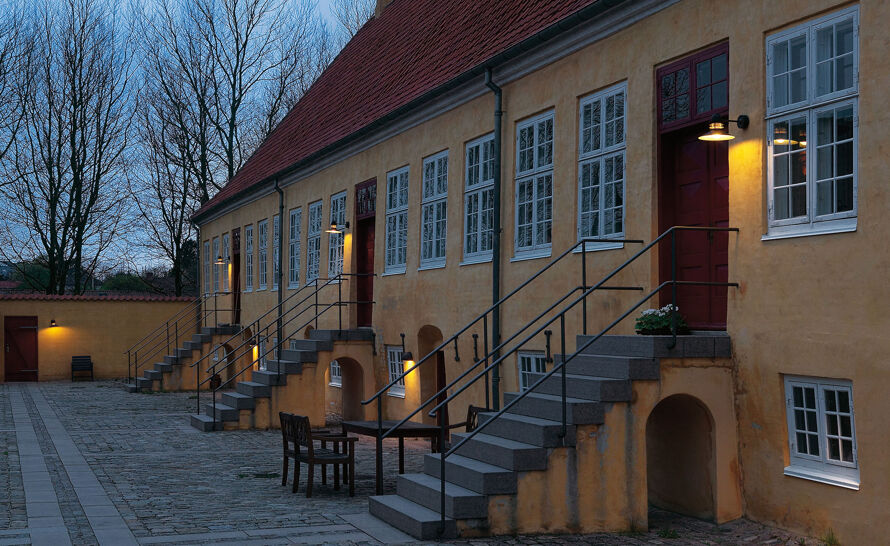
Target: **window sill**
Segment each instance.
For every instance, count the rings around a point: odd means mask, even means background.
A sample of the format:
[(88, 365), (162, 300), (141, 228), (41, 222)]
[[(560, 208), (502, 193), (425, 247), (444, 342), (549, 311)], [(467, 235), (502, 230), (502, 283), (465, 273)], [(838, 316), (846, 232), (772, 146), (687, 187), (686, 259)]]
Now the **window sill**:
[(434, 262), (432, 263), (422, 264), (418, 267), (418, 271), (432, 270), (437, 269), (444, 269), (446, 265), (445, 262)]
[(261, 287), (256, 289), (256, 292), (265, 291), (266, 291), (266, 287)]
[(535, 259), (552, 257), (552, 249), (548, 247), (546, 248), (516, 253), (513, 258), (510, 259), (510, 262), (516, 262)]
[(392, 269), (386, 270), (382, 274), (381, 276), (402, 275), (406, 274), (406, 268), (400, 268), (396, 269)]
[(342, 388), (342, 383), (329, 383), (328, 386), (332, 387), (341, 388)]
[(786, 476), (799, 478), (839, 487), (858, 491), (861, 487), (858, 479), (853, 479), (805, 467), (792, 465), (784, 468), (784, 475)]
[(242, 293), (252, 293), (253, 291), (253, 289), (251, 288), (244, 288), (246, 289), (242, 290)]
[(295, 290), (300, 288), (299, 284), (290, 284), (286, 286), (288, 290)]
[(395, 392), (391, 391), (388, 391), (386, 395), (390, 397), (404, 399), (405, 397), (405, 393), (396, 391)]
[(857, 217), (852, 218), (820, 222), (816, 222), (812, 224), (801, 224), (770, 227), (768, 233), (761, 237), (762, 241), (776, 240), (801, 237), (824, 235), (853, 232), (857, 231)]
[[(624, 248), (624, 243), (620, 242), (609, 243), (601, 242), (596, 243), (584, 243), (584, 250), (587, 252), (593, 252), (609, 250), (622, 249)], [(582, 253), (582, 249), (580, 245), (573, 250), (573, 253), (578, 254)]]
[(492, 254), (487, 255), (483, 255), (464, 257), (463, 261), (459, 262), (459, 266), (471, 265), (485, 263), (492, 263)]

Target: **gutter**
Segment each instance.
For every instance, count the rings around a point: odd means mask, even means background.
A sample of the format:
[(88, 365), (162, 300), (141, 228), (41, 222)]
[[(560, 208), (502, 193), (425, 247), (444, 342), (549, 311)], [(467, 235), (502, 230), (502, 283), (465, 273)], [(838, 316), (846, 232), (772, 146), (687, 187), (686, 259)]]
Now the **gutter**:
[(334, 143), (329, 145), (286, 168), (257, 182), (226, 198), (209, 209), (192, 215), (192, 220), (196, 225), (217, 209), (242, 197), (246, 194), (255, 192), (263, 186), (273, 184), (277, 191), (279, 178), (283, 178), (355, 141), (359, 140), (383, 126), (409, 113), (423, 104), (448, 92), (486, 73), (490, 68), (507, 62), (546, 42), (562, 33), (578, 26), (610, 9), (633, 0), (600, 0), (572, 14), (513, 46), (491, 57), (484, 62), (429, 91)]
[[(501, 88), (492, 81), (492, 70), (488, 67), (485, 72), (485, 84), (494, 94), (494, 143), (493, 220), (492, 270), (492, 303), (494, 307), (492, 313), (492, 346), (497, 347), (501, 344), (500, 317), (500, 308), (497, 304), (501, 299), (500, 276), (501, 235), (502, 231), (501, 220), (502, 120), (503, 116), (502, 103), (503, 92)], [(500, 407), (499, 389), (500, 377), (500, 362), (493, 370), (492, 376), (491, 397), (494, 411), (498, 411)], [(499, 351), (495, 351), (491, 357), (495, 362), (499, 357)]]
[(284, 287), (283, 280), (283, 243), (284, 225), (283, 221), (284, 217), (284, 193), (279, 184), (279, 179), (275, 177), (274, 188), (279, 195), (278, 236), (278, 242), (277, 273), (276, 278), (278, 290), (277, 296), (278, 302), (277, 325), (277, 337), (278, 341), (276, 349), (276, 360), (281, 360), (281, 348), (284, 341), (283, 334), (283, 320), (282, 308)]

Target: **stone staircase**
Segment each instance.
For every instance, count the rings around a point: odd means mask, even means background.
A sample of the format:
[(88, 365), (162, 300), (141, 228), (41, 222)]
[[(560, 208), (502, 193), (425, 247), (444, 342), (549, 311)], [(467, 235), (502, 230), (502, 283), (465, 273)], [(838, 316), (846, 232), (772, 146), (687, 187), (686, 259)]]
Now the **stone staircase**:
[(135, 382), (126, 385), (128, 392), (146, 392), (163, 390), (171, 385), (170, 377), (177, 371), (181, 372), (182, 365), (191, 362), (196, 350), (199, 354), (203, 353), (205, 344), (211, 344), (214, 340), (214, 336), (231, 336), (241, 331), (241, 325), (225, 325), (214, 327), (203, 327), (199, 333), (193, 335), (191, 340), (185, 341), (182, 346), (174, 349), (173, 354), (165, 355), (162, 362), (156, 362), (151, 369), (143, 369), (143, 376), (135, 378)]
[[(251, 414), (256, 411), (259, 405), (269, 402), (273, 395), (273, 389), (287, 386), (289, 376), (300, 376), (307, 364), (317, 364), (319, 360), (319, 353), (333, 351), (336, 342), (345, 341), (374, 341), (373, 330), (360, 328), (352, 330), (311, 330), (309, 339), (292, 340), (289, 349), (281, 349), (280, 360), (266, 359), (266, 370), (252, 370), (245, 373), (250, 375), (250, 380), (237, 381), (234, 391), (220, 392), (215, 407), (209, 403), (203, 405), (201, 414), (193, 414), (190, 418), (191, 425), (203, 432), (238, 428), (239, 423), (251, 423)], [(274, 427), (277, 423), (273, 422), (268, 423)]]
[[(537, 496), (534, 487), (519, 488), (519, 482), (532, 473), (547, 473), (551, 457), (556, 449), (576, 451), (574, 446), (597, 428), (586, 425), (607, 426), (607, 416), (615, 405), (630, 405), (634, 399), (634, 381), (659, 381), (661, 358), (718, 358), (730, 356), (729, 336), (680, 336), (676, 348), (666, 349), (668, 336), (604, 336), (570, 361), (567, 370), (567, 429), (565, 437), (561, 437), (561, 379), (559, 371), (446, 459), (446, 516), (444, 534), (440, 534), (440, 454), (425, 454), (423, 474), (403, 474), (398, 478), (396, 494), (369, 497), (369, 509), (371, 514), (420, 540), (509, 533), (521, 530), (518, 495)], [(504, 393), (505, 405), (520, 393)], [(494, 413), (482, 413), (480, 423), (489, 421)], [(452, 434), (453, 445), (468, 434)], [(548, 475), (525, 483), (547, 483)], [(577, 336), (578, 347), (587, 342), (589, 337)], [(567, 460), (577, 460), (577, 456), (559, 459), (564, 470)], [(542, 501), (537, 497), (525, 506)], [(562, 355), (555, 355), (555, 361), (562, 362)]]

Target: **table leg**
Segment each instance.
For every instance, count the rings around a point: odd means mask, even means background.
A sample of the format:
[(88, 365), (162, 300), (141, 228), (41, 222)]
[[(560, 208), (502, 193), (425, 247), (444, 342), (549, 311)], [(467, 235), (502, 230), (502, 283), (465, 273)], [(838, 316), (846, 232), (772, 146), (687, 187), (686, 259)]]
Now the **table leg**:
[(404, 474), (404, 437), (399, 436), (398, 440), (399, 444), (399, 474)]
[(382, 476), (383, 472), (382, 463), (382, 439), (379, 434), (376, 439), (376, 495), (383, 495), (383, 483)]

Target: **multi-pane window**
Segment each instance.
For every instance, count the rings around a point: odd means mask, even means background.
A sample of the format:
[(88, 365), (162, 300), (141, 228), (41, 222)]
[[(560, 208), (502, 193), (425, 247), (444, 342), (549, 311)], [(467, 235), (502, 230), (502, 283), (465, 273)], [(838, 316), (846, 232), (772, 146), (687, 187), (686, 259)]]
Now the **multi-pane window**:
[[(343, 272), (344, 250), (344, 233), (341, 231), (339, 233), (330, 233), (329, 249), (328, 277), (333, 278)], [(345, 225), (346, 219), (346, 191), (331, 196), (331, 210), (330, 214), (331, 224), (335, 224), (342, 230)]]
[(213, 292), (219, 292), (220, 286), (220, 264), (217, 263), (220, 251), (220, 240), (218, 236), (212, 239), (212, 246), (213, 250), (212, 255), (213, 264), (212, 266), (213, 288)]
[(405, 167), (388, 173), (387, 178), (385, 252), (385, 273), (404, 273), (406, 268), (407, 230), (408, 188), (409, 180), (409, 168)]
[(342, 370), (340, 365), (337, 360), (333, 360), (330, 364), (330, 378), (329, 385), (338, 387), (342, 387)]
[(723, 44), (688, 57), (659, 69), (657, 75), (658, 100), (657, 104), (659, 126), (662, 130), (690, 125), (706, 121), (715, 114), (725, 115), (728, 104), (728, 44)]
[(621, 236), (624, 232), (625, 159), (626, 135), (626, 84), (621, 84), (582, 99), (580, 106), (578, 234), (579, 238)]
[(210, 241), (205, 241), (203, 244), (203, 286), (205, 294), (209, 294), (211, 287), (211, 268), (210, 245)]
[(254, 282), (253, 255), (253, 225), (245, 226), (244, 234), (245, 238), (245, 286), (244, 290), (248, 292), (252, 291)]
[(553, 175), (553, 112), (525, 121), (517, 126), (516, 207), (516, 255), (529, 252), (549, 254), (551, 243)]
[(262, 290), (266, 289), (267, 285), (268, 247), (268, 220), (263, 220), (258, 223), (258, 285), (258, 290)]
[(529, 352), (519, 352), (517, 357), (518, 361), (519, 377), (519, 385), (520, 391), (526, 391), (536, 380), (532, 374), (537, 374), (546, 373), (546, 358), (543, 353)]
[(309, 205), (307, 239), (307, 283), (315, 282), (319, 277), (320, 255), (320, 251), (322, 227), (322, 201), (318, 201)]
[(493, 240), (494, 202), (494, 139), (492, 134), (470, 142), (466, 145), (465, 216), (464, 259), (468, 261), (483, 261), (491, 258)]
[[(403, 363), (401, 346), (387, 346), (386, 351), (389, 376), (389, 382), (395, 381), (403, 372)], [(404, 376), (394, 383), (386, 393), (392, 396), (405, 397), (405, 387)]]
[(229, 276), (230, 254), (230, 234), (227, 233), (222, 236), (222, 258), (223, 256), (222, 287), (224, 292), (229, 292)]
[(423, 165), (421, 245), (421, 252), (420, 263), (421, 267), (439, 266), (445, 264), (446, 252), (446, 233), (448, 162), (448, 152), (445, 151), (425, 159)]
[(791, 464), (786, 473), (830, 481), (836, 480), (838, 485), (858, 487), (859, 478), (853, 407), (852, 386), (849, 381), (833, 380), (799, 377), (785, 377), (785, 388)]
[(301, 232), (302, 212), (301, 208), (291, 209), (289, 215), (289, 276), (288, 283), (289, 287), (294, 288), (298, 287), (299, 283)]
[(278, 286), (280, 273), (279, 269), (280, 247), (280, 235), (281, 233), (280, 216), (276, 214), (273, 218), (273, 232), (272, 243), (273, 249), (272, 258), (273, 262), (272, 267), (272, 288), (277, 290)]
[(858, 8), (853, 7), (769, 37), (767, 41), (767, 99), (769, 174), (769, 236), (788, 236), (852, 230), (856, 227), (857, 203), (858, 49)]

